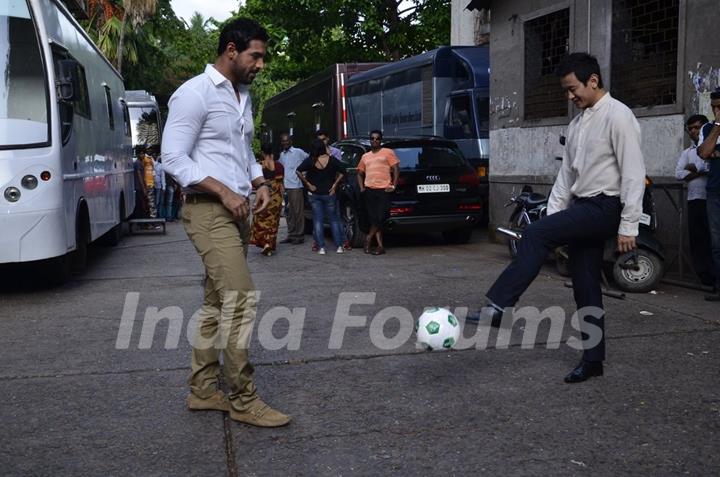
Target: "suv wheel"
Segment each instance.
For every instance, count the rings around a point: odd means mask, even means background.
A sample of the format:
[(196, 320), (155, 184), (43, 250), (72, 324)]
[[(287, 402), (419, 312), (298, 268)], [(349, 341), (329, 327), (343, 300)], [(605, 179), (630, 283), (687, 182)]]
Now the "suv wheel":
[(360, 228), (358, 216), (353, 206), (345, 202), (340, 208), (341, 218), (346, 235), (348, 241), (353, 248), (358, 248), (363, 247), (366, 236)]

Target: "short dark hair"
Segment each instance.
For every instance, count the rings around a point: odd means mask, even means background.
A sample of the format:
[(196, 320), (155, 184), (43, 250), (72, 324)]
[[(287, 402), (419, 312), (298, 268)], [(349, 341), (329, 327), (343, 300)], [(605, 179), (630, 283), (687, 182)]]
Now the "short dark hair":
[(379, 129), (375, 129), (369, 132), (371, 133), (368, 135), (372, 136), (374, 134), (379, 135), (382, 140), (383, 135), (382, 131), (378, 130)]
[(218, 48), (218, 56), (222, 55), (226, 49), (228, 44), (232, 42), (239, 53), (246, 50), (252, 40), (259, 40), (268, 43), (269, 37), (267, 32), (257, 21), (247, 18), (240, 17), (226, 24), (223, 28), (220, 34)]
[(699, 122), (702, 124), (709, 122), (708, 118), (704, 115), (700, 114), (694, 114), (688, 118), (685, 124), (688, 126), (694, 123)]
[(318, 129), (315, 134), (316, 137), (321, 136), (321, 135), (328, 136), (327, 132), (323, 129)]
[(287, 131), (281, 131), (278, 137), (281, 138), (284, 136), (287, 136), (289, 140), (290, 138), (291, 140), (291, 136), (289, 132)]
[(271, 143), (270, 142), (266, 142), (261, 144), (261, 152), (264, 154), (272, 154), (273, 152), (273, 147)]
[(573, 72), (579, 81), (586, 85), (592, 74), (596, 74), (598, 78), (598, 88), (604, 88), (598, 60), (595, 57), (583, 52), (578, 52), (570, 54), (561, 60), (555, 71), (556, 77), (563, 78)]
[(720, 88), (716, 88), (715, 91), (711, 92), (710, 97), (711, 100), (715, 100), (720, 99)]

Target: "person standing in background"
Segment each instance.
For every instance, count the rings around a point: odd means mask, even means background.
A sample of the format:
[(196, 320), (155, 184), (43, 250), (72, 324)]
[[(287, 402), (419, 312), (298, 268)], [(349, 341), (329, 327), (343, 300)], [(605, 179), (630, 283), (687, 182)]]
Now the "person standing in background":
[(166, 218), (164, 214), (165, 208), (165, 200), (166, 182), (164, 170), (162, 163), (162, 158), (157, 154), (154, 166), (154, 181), (155, 203), (158, 217)]
[(284, 166), (284, 187), (287, 195), (288, 205), (288, 212), (286, 217), (287, 227), (287, 237), (280, 242), (282, 243), (290, 243), (294, 245), (302, 244), (304, 241), (304, 194), (303, 185), (296, 173), (297, 168), (309, 155), (301, 149), (293, 147), (289, 133), (283, 132), (280, 136), (281, 153), (280, 151), (279, 162)]
[(284, 169), (281, 163), (275, 160), (272, 149), (272, 144), (267, 143), (261, 146), (262, 156), (261, 164), (264, 178), (269, 182), (271, 191), (270, 202), (266, 209), (255, 214), (254, 213), (251, 239), (251, 243), (262, 249), (261, 254), (267, 256), (271, 256), (275, 251), (281, 210), (284, 191)]
[(706, 189), (708, 168), (706, 162), (697, 155), (697, 148), (700, 130), (708, 121), (706, 116), (697, 114), (690, 117), (686, 123), (686, 130), (691, 140), (691, 145), (681, 153), (676, 166), (676, 178), (687, 183), (687, 220), (690, 251), (694, 270), (703, 285), (714, 286), (715, 282), (712, 263), (710, 232), (708, 221), (706, 202), (707, 193)]

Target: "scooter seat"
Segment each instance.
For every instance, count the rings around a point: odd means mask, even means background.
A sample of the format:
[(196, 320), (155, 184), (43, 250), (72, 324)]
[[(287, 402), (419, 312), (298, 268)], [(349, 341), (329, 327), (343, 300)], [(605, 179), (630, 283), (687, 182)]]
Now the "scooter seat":
[(531, 207), (539, 205), (543, 203), (547, 202), (547, 198), (542, 194), (538, 193), (531, 193), (526, 200), (526, 204)]

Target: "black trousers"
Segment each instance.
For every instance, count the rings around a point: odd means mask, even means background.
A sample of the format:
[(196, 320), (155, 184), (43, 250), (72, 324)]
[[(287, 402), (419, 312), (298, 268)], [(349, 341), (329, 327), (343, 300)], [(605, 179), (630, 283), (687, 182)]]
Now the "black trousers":
[[(601, 275), (604, 245), (606, 240), (617, 236), (620, 219), (621, 205), (619, 198), (601, 195), (589, 198), (576, 198), (567, 209), (548, 216), (528, 226), (518, 244), (518, 252), (515, 258), (501, 274), (485, 296), (501, 308), (514, 306), (538, 274), (549, 252), (559, 246), (568, 245), (574, 296), (578, 311), (588, 306), (603, 309), (601, 282)], [(583, 358), (588, 361), (601, 361), (605, 360), (604, 316), (580, 315), (581, 331), (587, 322), (602, 329), (602, 340), (595, 346), (584, 350)], [(582, 333), (583, 340), (587, 340), (587, 335)]]
[(706, 204), (706, 200), (700, 199), (687, 201), (687, 208), (688, 214), (687, 218), (689, 237), (689, 243), (693, 266), (698, 277), (704, 285), (711, 286), (715, 286), (715, 279), (713, 271), (713, 261), (711, 251), (711, 245), (710, 232)]

